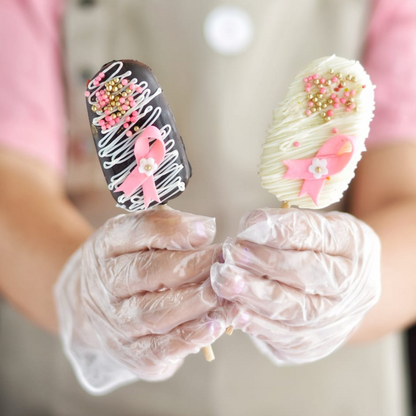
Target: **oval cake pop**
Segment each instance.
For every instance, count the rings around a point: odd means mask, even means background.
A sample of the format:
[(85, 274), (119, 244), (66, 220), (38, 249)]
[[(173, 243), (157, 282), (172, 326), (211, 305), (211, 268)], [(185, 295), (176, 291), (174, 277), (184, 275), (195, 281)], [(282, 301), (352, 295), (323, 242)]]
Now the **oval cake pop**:
[(369, 125), (373, 117), (374, 107), (374, 88), (368, 75), (358, 61), (348, 60), (334, 55), (313, 61), (295, 78), (286, 97), (274, 112), (273, 119), (264, 145), (259, 170), (262, 186), (274, 195), (287, 206), (294, 205), (299, 207), (316, 209), (325, 207), (340, 200), (353, 177), (358, 162), (365, 147), (364, 143), (369, 133)]
[(95, 145), (102, 169), (109, 188), (118, 206), (129, 211), (142, 210), (177, 197), (185, 190), (192, 173), (191, 167), (186, 155), (184, 144), (177, 130), (174, 117), (160, 86), (150, 68), (139, 62), (131, 60), (119, 60), (105, 64), (88, 84), (85, 94), (87, 102), (88, 114)]

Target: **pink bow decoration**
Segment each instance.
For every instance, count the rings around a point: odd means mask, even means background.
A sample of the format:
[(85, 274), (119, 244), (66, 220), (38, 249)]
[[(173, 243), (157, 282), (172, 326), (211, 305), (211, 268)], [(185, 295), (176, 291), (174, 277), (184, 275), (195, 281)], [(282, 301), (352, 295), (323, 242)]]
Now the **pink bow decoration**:
[[(154, 126), (149, 126), (144, 129), (140, 136), (136, 140), (134, 148), (134, 153), (137, 163), (137, 165), (116, 190), (116, 192), (124, 192), (125, 196), (130, 197), (141, 185), (143, 190), (144, 203), (146, 210), (152, 200), (161, 203), (156, 188), (153, 175), (163, 160), (165, 155), (165, 145), (159, 129)], [(156, 139), (151, 148), (149, 143), (151, 138)]]
[[(323, 144), (314, 158), (295, 160), (284, 160), (283, 163), (288, 169), (283, 177), (285, 179), (305, 179), (298, 197), (309, 194), (316, 205), (318, 205), (319, 196), (323, 188), (327, 176), (333, 175), (339, 173), (346, 167), (354, 153), (354, 144), (355, 136), (343, 135), (339, 135), (333, 137)], [(339, 153), (348, 143), (351, 145), (351, 151)]]

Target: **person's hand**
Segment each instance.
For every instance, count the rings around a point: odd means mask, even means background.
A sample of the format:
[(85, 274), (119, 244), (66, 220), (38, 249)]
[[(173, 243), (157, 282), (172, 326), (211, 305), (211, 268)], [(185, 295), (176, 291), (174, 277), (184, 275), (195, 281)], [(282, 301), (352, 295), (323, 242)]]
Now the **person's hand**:
[(262, 209), (251, 212), (242, 219), (238, 238), (226, 240), (223, 248), (225, 263), (213, 265), (211, 272), (212, 286), (218, 296), (233, 302), (236, 310), (232, 323), (234, 327), (252, 335), (256, 344), (278, 364), (303, 363), (319, 359), (329, 354), (341, 344), (357, 326), (365, 314), (378, 300), (380, 293), (380, 243), (377, 236), (370, 227), (350, 215), (337, 212), (322, 214), (304, 210), (290, 209)]
[(187, 355), (196, 352), (215, 341), (225, 331), (225, 320), (217, 297), (212, 289), (209, 277), (211, 267), (221, 253), (221, 246), (211, 245), (216, 232), (215, 219), (180, 212), (167, 208), (158, 208), (135, 214), (121, 215), (110, 220), (91, 237), (72, 257), (62, 272), (55, 290), (55, 297), (60, 319), (61, 335), (65, 350), (83, 387), (93, 394), (105, 393), (116, 387), (138, 379), (153, 380), (163, 380), (173, 375)]

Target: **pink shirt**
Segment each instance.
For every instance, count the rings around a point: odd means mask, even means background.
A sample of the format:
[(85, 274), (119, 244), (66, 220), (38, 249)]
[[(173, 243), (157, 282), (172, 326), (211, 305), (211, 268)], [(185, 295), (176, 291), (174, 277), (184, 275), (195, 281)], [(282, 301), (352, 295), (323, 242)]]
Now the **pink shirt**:
[[(51, 166), (60, 172), (64, 171), (66, 151), (64, 97), (60, 50), (60, 21), (63, 10), (63, 0), (2, 0), (0, 17), (0, 47), (2, 63), (0, 73), (2, 97), (0, 101), (0, 144), (32, 156)], [(373, 8), (370, 21), (363, 63), (377, 87), (376, 92), (376, 116), (371, 126), (371, 134), (367, 142), (367, 147), (396, 140), (416, 140), (416, 2), (412, 0), (373, 0)]]

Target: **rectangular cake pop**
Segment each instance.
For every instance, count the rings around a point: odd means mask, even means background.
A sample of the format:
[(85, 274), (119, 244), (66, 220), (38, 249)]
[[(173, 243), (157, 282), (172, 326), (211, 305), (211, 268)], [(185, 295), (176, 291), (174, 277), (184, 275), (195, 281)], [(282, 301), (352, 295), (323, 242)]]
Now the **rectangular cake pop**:
[(354, 172), (365, 148), (365, 141), (369, 133), (369, 127), (374, 111), (374, 87), (367, 73), (358, 61), (348, 60), (334, 55), (313, 61), (295, 78), (286, 97), (274, 112), (272, 123), (269, 128), (267, 138), (264, 144), (259, 170), (262, 186), (274, 195), (287, 206), (294, 205), (303, 208), (319, 209), (339, 201), (354, 176)]
[(129, 211), (138, 211), (167, 201), (177, 197), (184, 191), (192, 174), (191, 166), (186, 155), (184, 144), (176, 126), (175, 119), (157, 80), (149, 67), (137, 61), (129, 60), (121, 60), (107, 63), (102, 67), (88, 84), (85, 93), (91, 129), (100, 164), (109, 188), (118, 206)]

